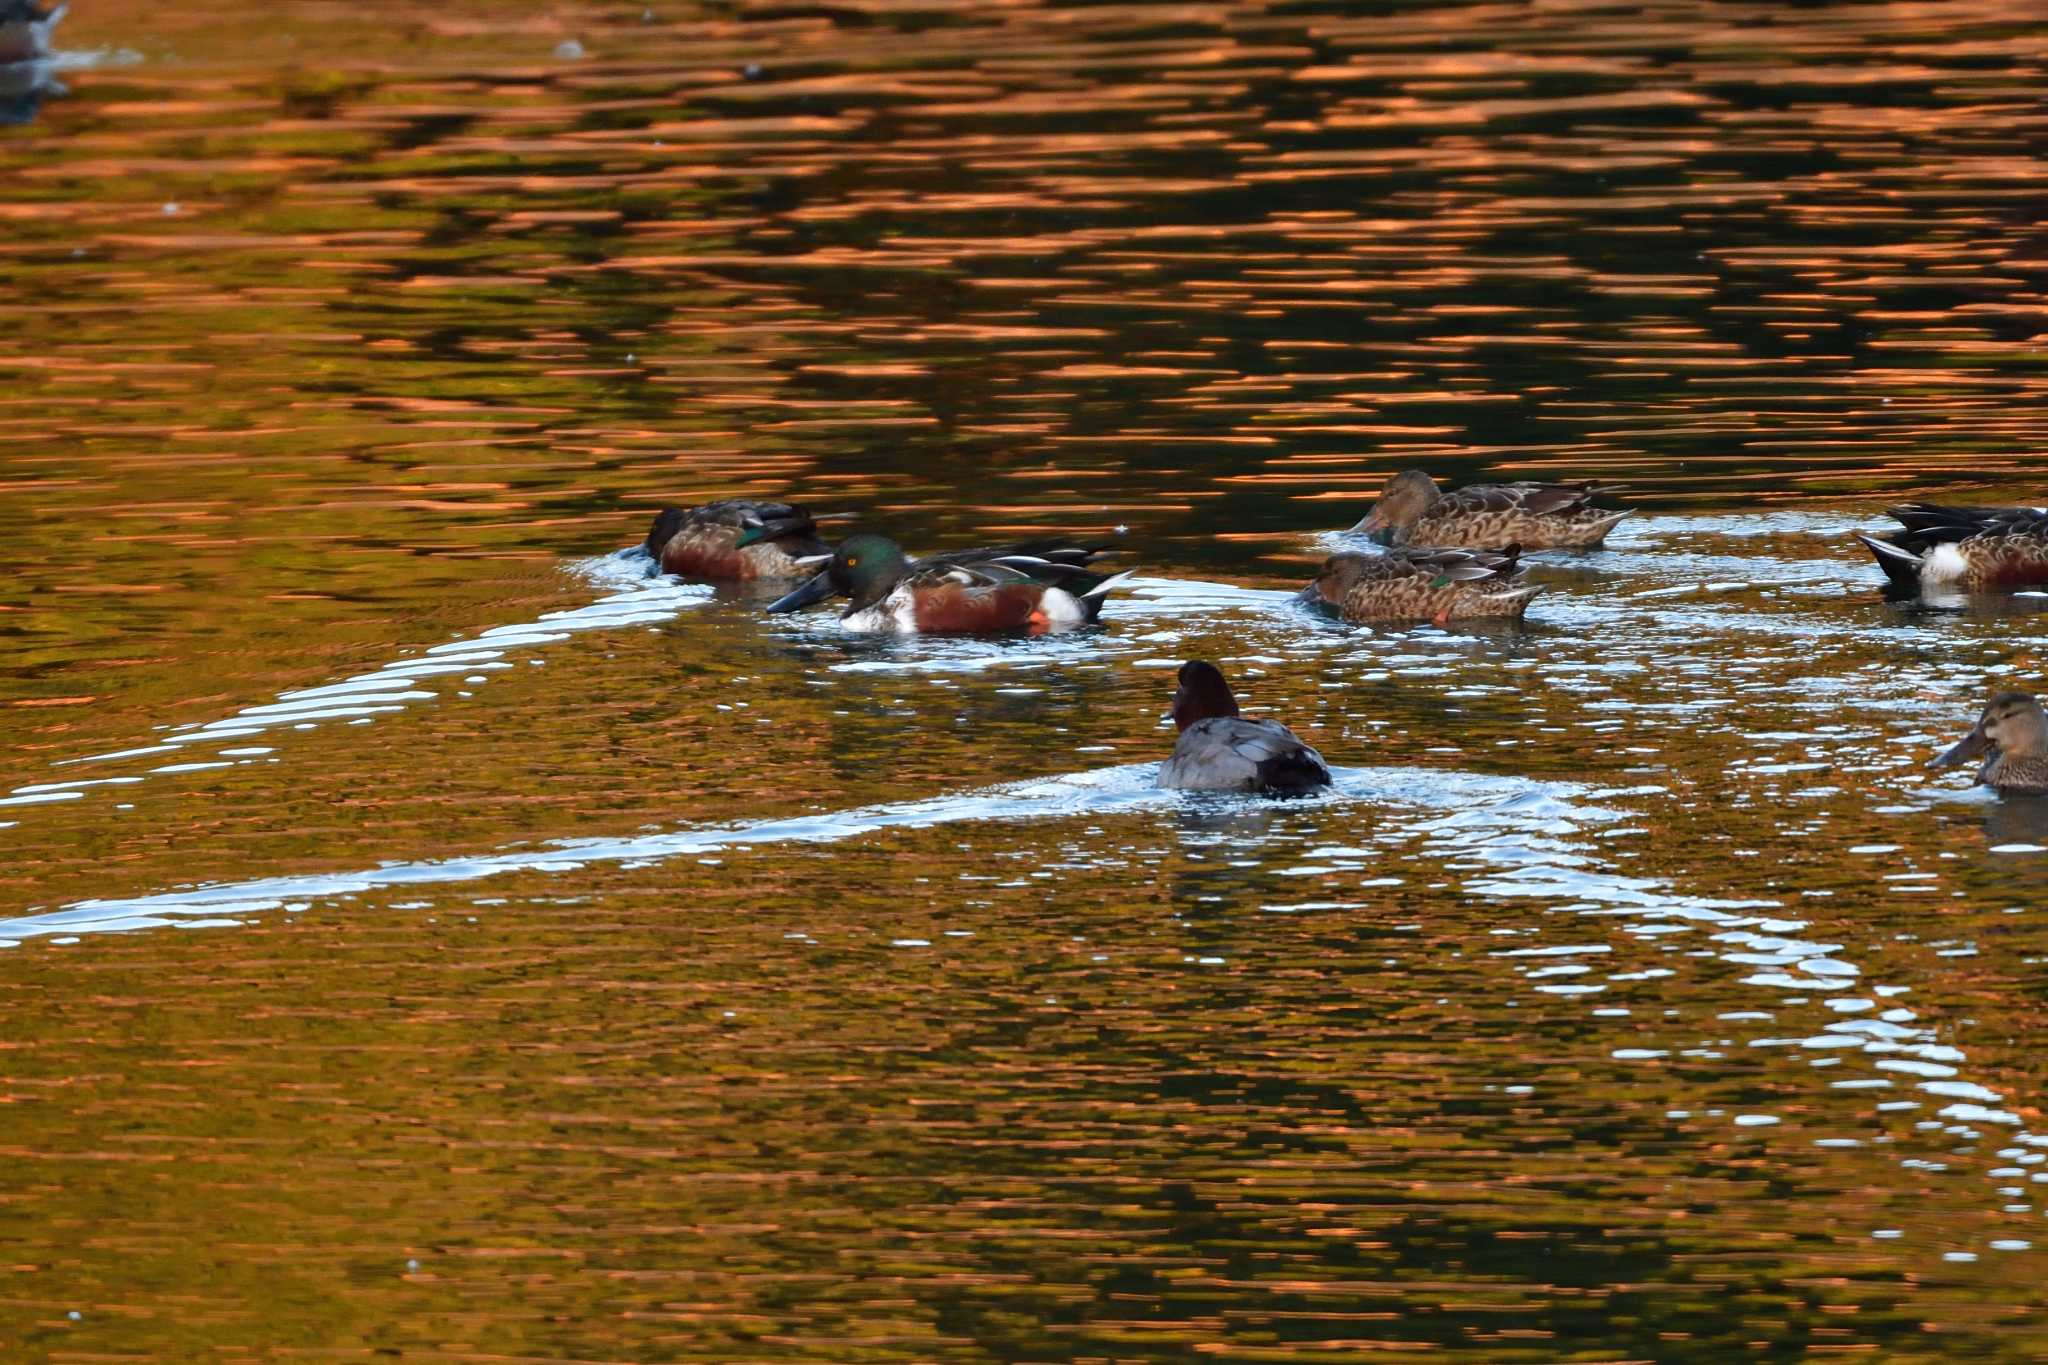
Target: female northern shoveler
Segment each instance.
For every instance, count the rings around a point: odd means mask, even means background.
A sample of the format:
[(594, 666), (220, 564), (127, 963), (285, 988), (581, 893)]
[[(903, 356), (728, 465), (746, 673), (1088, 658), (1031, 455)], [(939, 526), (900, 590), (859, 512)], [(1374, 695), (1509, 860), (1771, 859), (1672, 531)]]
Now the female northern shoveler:
[(1244, 719), (1223, 675), (1212, 663), (1192, 660), (1181, 667), (1171, 713), (1181, 733), (1172, 755), (1159, 768), (1157, 785), (1163, 788), (1252, 792), (1276, 795), (1298, 795), (1331, 785), (1331, 775), (1322, 757), (1283, 725), (1269, 720)]
[(63, 5), (45, 10), (28, 0), (0, 0), (0, 66), (39, 60), (48, 57), (50, 32), (66, 11)]
[(1512, 545), (1503, 553), (1453, 549), (1407, 549), (1375, 554), (1344, 553), (1327, 558), (1316, 579), (1299, 593), (1299, 601), (1334, 612), (1346, 621), (1429, 620), (1441, 625), (1458, 618), (1520, 618), (1540, 588), (1526, 582), (1518, 559), (1520, 548)]
[(1426, 472), (1411, 469), (1388, 480), (1369, 513), (1352, 530), (1377, 535), (1387, 544), (1500, 550), (1515, 544), (1525, 550), (1596, 547), (1630, 510), (1610, 511), (1592, 507), (1592, 499), (1619, 491), (1618, 485), (1523, 483), (1467, 486), (1444, 494)]
[(2048, 795), (2048, 718), (2032, 696), (2016, 691), (1994, 695), (1969, 735), (1931, 762), (1933, 769), (1957, 766), (1982, 757), (1976, 783), (1991, 786), (2002, 795)]
[(1960, 507), (1915, 503), (1890, 508), (1887, 513), (1905, 528), (1882, 538), (1858, 533), (1857, 538), (1872, 552), (1895, 593), (1913, 594), (1928, 588), (1975, 592), (1993, 592), (2048, 584), (2048, 509), (2029, 507), (1997, 508)]
[(645, 545), (664, 571), (701, 579), (738, 580), (799, 577), (812, 571), (831, 551), (815, 534), (815, 521), (805, 509), (783, 503), (728, 499), (688, 509), (667, 508), (656, 516)]
[(1086, 567), (1104, 547), (1050, 539), (909, 559), (895, 542), (879, 535), (861, 534), (844, 540), (822, 572), (766, 608), (771, 612), (792, 611), (837, 593), (852, 599), (841, 620), (847, 630), (940, 633), (1042, 632), (1096, 621), (1107, 593), (1129, 576), (1127, 572), (1104, 577)]

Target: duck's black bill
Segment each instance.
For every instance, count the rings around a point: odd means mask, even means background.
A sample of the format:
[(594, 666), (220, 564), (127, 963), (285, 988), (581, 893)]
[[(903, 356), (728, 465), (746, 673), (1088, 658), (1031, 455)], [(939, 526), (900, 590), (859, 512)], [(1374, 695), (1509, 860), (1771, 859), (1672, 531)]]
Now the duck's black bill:
[(828, 572), (820, 572), (799, 586), (767, 606), (765, 610), (770, 613), (783, 613), (797, 610), (822, 600), (832, 594), (833, 586)]
[(1989, 750), (1990, 742), (1982, 730), (1973, 730), (1969, 735), (1929, 763), (1928, 767), (1938, 769), (1962, 765), (1978, 760)]

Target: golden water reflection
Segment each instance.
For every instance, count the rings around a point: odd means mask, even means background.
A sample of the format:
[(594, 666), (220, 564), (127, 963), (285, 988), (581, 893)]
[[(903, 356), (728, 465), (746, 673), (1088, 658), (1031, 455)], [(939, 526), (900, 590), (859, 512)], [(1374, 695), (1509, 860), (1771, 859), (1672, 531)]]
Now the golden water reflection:
[[(2039, 617), (2025, 598), (1947, 613), (1888, 605), (1849, 529), (1898, 496), (2041, 500), (2041, 23), (2026, 5), (1525, 7), (784, 5), (245, 9), (116, 1), (66, 16), (64, 87), (0, 137), (0, 528), (10, 580), (0, 595), (0, 972), (6, 975), (0, 1353), (36, 1360), (392, 1352), (448, 1359), (1325, 1359), (1335, 1355), (1695, 1360), (1855, 1349), (1907, 1359), (2038, 1355), (2041, 813), (1964, 796), (1918, 767), (1992, 688), (2040, 683)], [(861, 642), (609, 559), (664, 501), (789, 492), (931, 547), (1051, 530), (1117, 537), (1143, 575), (1092, 634), (1029, 642)], [(1599, 557), (1551, 556), (1526, 629), (1356, 631), (1301, 617), (1284, 598), (1391, 472), (1420, 463), (1445, 476), (1621, 478), (1643, 510)], [(1149, 796), (1172, 662), (1200, 654), (1348, 771), (1332, 801), (1254, 810)]]

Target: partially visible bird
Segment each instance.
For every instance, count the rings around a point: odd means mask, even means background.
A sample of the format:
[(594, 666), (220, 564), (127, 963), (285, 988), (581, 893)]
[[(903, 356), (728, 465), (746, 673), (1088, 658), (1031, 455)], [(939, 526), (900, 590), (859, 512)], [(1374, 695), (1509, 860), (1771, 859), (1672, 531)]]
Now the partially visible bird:
[(1351, 530), (1380, 537), (1385, 544), (1502, 550), (1513, 544), (1525, 550), (1596, 547), (1632, 509), (1610, 510), (1594, 507), (1593, 499), (1620, 491), (1619, 485), (1519, 483), (1471, 485), (1443, 493), (1426, 471), (1408, 470), (1388, 480), (1370, 512)]
[(714, 502), (687, 509), (667, 508), (656, 515), (645, 544), (664, 572), (707, 580), (741, 580), (800, 577), (813, 571), (831, 549), (815, 535), (815, 521), (805, 509), (785, 503), (735, 499)]
[(1326, 559), (1317, 576), (1298, 596), (1298, 601), (1333, 612), (1346, 621), (1429, 620), (1441, 625), (1460, 618), (1520, 618), (1540, 587), (1526, 582), (1519, 560), (1520, 547), (1511, 545), (1503, 552), (1417, 548), (1374, 554), (1342, 553)]
[(1932, 768), (1956, 767), (1981, 758), (1976, 784), (1991, 786), (2002, 795), (2048, 795), (2048, 717), (2030, 694), (2005, 691), (1992, 697), (1969, 735), (1929, 763)]
[(64, 14), (67, 7), (61, 4), (49, 9), (41, 8), (31, 0), (0, 0), (0, 66), (40, 60), (49, 56), (51, 31)]
[(1895, 595), (1912, 595), (1929, 588), (1969, 592), (1995, 592), (2048, 584), (2048, 508), (2028, 507), (1983, 508), (1914, 503), (1886, 509), (1904, 528), (1883, 537), (1854, 533), (1871, 552)]
[(1090, 570), (1090, 561), (1108, 547), (1051, 538), (909, 558), (889, 537), (860, 533), (843, 540), (821, 572), (766, 608), (771, 612), (793, 611), (838, 593), (851, 599), (841, 618), (846, 630), (915, 633), (1042, 633), (1096, 621), (1107, 593), (1129, 577), (1129, 572), (1105, 575)]
[(1156, 784), (1162, 788), (1249, 792), (1273, 795), (1299, 795), (1331, 785), (1331, 774), (1321, 755), (1276, 721), (1244, 718), (1223, 675), (1212, 663), (1198, 660), (1182, 664), (1171, 712), (1181, 734), (1172, 755), (1160, 766)]

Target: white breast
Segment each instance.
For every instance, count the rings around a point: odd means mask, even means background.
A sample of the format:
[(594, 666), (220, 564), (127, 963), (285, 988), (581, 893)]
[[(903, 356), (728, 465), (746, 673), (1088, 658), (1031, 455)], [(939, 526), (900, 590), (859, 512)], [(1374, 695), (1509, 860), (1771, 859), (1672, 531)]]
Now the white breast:
[(842, 619), (842, 628), (855, 632), (884, 632), (913, 633), (917, 631), (914, 597), (907, 586), (899, 585), (887, 597), (873, 606), (845, 615)]

